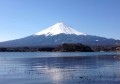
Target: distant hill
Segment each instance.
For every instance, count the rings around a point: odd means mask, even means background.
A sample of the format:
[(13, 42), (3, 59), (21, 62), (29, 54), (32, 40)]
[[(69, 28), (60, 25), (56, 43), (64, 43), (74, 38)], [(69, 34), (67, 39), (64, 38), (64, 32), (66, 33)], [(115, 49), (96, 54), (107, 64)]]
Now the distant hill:
[(32, 48), (28, 47), (21, 47), (9, 48), (11, 47), (7, 48), (0, 48), (0, 51), (3, 52), (39, 52), (43, 51), (56, 52), (93, 52), (93, 51), (90, 47), (79, 43), (75, 44), (71, 43), (67, 44), (69, 43), (65, 43), (63, 44), (58, 46), (54, 48), (50, 47), (46, 47), (42, 48), (38, 47), (30, 47)]
[(93, 51), (89, 46), (85, 46), (85, 45), (79, 43), (75, 44), (71, 43), (67, 44), (69, 43), (65, 43), (55, 48), (53, 51), (64, 52), (93, 52)]

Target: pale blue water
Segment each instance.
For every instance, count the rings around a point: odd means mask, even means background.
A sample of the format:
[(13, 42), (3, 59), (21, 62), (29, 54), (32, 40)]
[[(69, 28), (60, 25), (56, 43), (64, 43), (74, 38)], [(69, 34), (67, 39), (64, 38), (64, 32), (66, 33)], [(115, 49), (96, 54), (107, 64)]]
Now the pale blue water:
[(67, 53), (55, 52), (1, 52), (0, 55), (0, 84), (120, 84), (120, 53), (110, 52), (98, 52), (86, 53), (88, 52), (82, 53), (76, 52), (72, 53), (68, 52)]

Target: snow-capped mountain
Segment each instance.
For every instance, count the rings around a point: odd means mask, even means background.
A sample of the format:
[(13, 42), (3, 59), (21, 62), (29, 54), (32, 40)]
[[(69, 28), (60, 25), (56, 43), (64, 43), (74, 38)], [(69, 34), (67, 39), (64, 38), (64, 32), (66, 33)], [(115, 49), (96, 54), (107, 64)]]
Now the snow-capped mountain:
[(0, 42), (0, 47), (51, 47), (60, 45), (64, 43), (80, 43), (90, 46), (106, 46), (111, 45), (109, 46), (114, 46), (118, 43), (120, 43), (120, 40), (110, 39), (103, 37), (88, 35), (84, 33), (78, 31), (64, 23), (58, 23), (42, 31), (27, 37), (23, 38), (10, 41), (2, 42)]
[(46, 29), (35, 34), (36, 35), (40, 35), (51, 36), (61, 34), (67, 34), (80, 35), (87, 35), (83, 33), (76, 30), (64, 23), (56, 23), (56, 24)]

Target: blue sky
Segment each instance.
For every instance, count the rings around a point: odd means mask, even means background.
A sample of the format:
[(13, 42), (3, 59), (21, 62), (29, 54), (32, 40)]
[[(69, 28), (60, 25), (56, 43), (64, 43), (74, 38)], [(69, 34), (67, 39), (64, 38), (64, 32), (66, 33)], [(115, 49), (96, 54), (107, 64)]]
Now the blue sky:
[(100, 36), (110, 38), (120, 39), (120, 0), (0, 0), (0, 41), (4, 41), (9, 40), (20, 38), (28, 36), (38, 32), (58, 22), (63, 22), (71, 26), (77, 30), (81, 32), (87, 33), (87, 34)]

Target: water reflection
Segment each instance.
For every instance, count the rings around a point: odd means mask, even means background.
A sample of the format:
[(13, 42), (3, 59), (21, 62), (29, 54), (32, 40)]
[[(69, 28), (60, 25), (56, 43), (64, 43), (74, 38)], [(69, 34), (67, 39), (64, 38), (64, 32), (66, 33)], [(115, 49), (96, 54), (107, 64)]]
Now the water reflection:
[[(79, 83), (86, 84), (94, 84), (92, 83), (98, 84), (102, 82), (104, 84), (108, 83), (113, 84), (115, 83), (116, 84), (120, 82), (120, 70), (119, 66), (120, 66), (119, 54), (117, 55), (105, 55), (87, 56), (82, 56), (58, 57), (42, 57), (42, 58), (37, 55), (33, 54), (35, 55), (31, 57), (26, 57), (26, 54), (22, 54), (22, 58), (11, 57), (7, 58), (8, 57), (0, 57), (0, 84), (4, 83), (5, 84), (13, 84), (13, 82), (16, 84), (30, 84), (28, 83), (34, 84), (38, 84), (42, 83), (47, 84), (75, 84)], [(14, 55), (18, 56), (17, 55), (16, 52)], [(10, 82), (7, 81), (9, 80)]]

